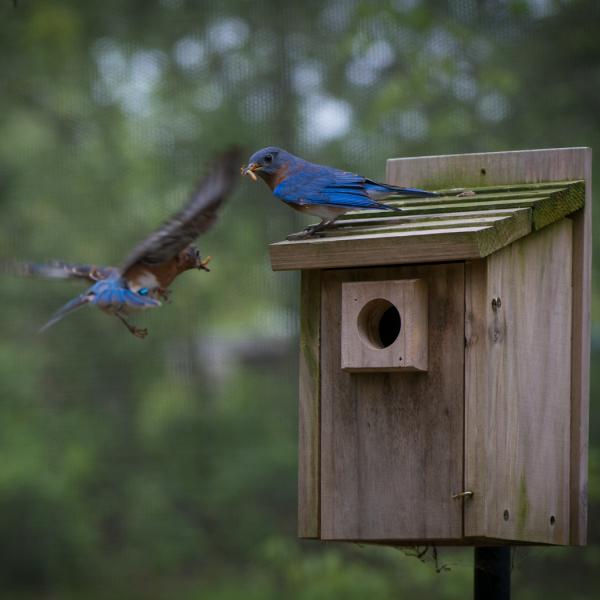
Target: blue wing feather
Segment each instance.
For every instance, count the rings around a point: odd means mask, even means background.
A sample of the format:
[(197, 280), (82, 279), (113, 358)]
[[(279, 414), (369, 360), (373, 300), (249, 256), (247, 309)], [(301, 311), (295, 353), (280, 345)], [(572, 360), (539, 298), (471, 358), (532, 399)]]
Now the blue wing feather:
[(39, 333), (43, 332), (56, 323), (72, 312), (82, 307), (90, 301), (86, 293), (79, 296), (71, 300), (64, 305), (57, 311), (54, 314), (49, 320), (49, 321), (40, 328)]
[(117, 309), (123, 306), (139, 309), (151, 308), (161, 306), (159, 301), (147, 296), (142, 296), (127, 288), (120, 278), (111, 279), (100, 281), (90, 288), (89, 292), (92, 296), (90, 302), (104, 309), (111, 308)]
[(276, 197), (290, 204), (303, 205), (329, 205), (352, 208), (395, 210), (395, 208), (377, 202), (374, 198), (381, 199), (395, 195), (409, 195), (427, 197), (434, 196), (438, 194), (413, 188), (403, 188), (375, 182), (356, 174), (327, 167), (318, 166), (311, 163), (306, 163), (287, 176), (273, 191)]

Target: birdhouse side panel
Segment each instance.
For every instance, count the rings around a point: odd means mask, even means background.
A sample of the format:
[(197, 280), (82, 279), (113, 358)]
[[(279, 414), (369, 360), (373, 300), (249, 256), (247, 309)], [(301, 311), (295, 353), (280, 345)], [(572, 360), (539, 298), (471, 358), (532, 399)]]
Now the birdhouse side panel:
[[(472, 498), (465, 501), (465, 535), (534, 543), (569, 544), (569, 497), (571, 393), (572, 231), (571, 220), (565, 219), (501, 250), (488, 258), (483, 279), (467, 288), (467, 298), (476, 301), (477, 289), (486, 291), (479, 294), (480, 304), (473, 309), (482, 316), (486, 333), (470, 338), (467, 330), (467, 370), (465, 450), (466, 454), (466, 487), (474, 492)], [(473, 369), (476, 354), (485, 357), (480, 375), (484, 381), (468, 376)], [(482, 274), (482, 269), (471, 269), (471, 275)], [(482, 332), (475, 323), (474, 331)]]
[(299, 383), (299, 398), (298, 417), (299, 421), (298, 444), (298, 536), (302, 538), (318, 538), (320, 534), (320, 343), (321, 270), (304, 270), (301, 276)]

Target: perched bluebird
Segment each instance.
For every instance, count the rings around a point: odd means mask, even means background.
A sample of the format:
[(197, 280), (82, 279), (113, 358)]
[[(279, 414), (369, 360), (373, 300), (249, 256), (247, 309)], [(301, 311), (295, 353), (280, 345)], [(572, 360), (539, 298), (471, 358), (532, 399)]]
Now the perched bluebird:
[(134, 248), (121, 267), (100, 267), (56, 261), (44, 264), (26, 263), (3, 263), (2, 270), (18, 274), (47, 278), (80, 279), (92, 282), (91, 287), (59, 309), (41, 329), (45, 330), (73, 311), (88, 304), (96, 306), (109, 315), (114, 315), (122, 321), (133, 335), (142, 338), (147, 335), (147, 329), (140, 329), (128, 323), (125, 317), (132, 312), (161, 306), (161, 299), (167, 300), (169, 292), (168, 287), (180, 273), (192, 269), (208, 270), (206, 265), (210, 259), (202, 260), (198, 249), (190, 243), (199, 235), (207, 231), (216, 222), (218, 209), (232, 189), (239, 159), (239, 151), (233, 150), (221, 155), (209, 173), (197, 186), (186, 205), (168, 221)]
[(282, 149), (275, 147), (267, 147), (256, 152), (250, 157), (248, 165), (242, 168), (242, 175), (248, 175), (256, 181), (256, 175), (260, 176), (269, 186), (276, 197), (296, 210), (320, 217), (322, 222), (307, 228), (302, 232), (289, 235), (287, 239), (304, 239), (332, 224), (338, 217), (350, 210), (363, 209), (370, 209), (400, 211), (401, 209), (380, 203), (379, 200), (398, 195), (404, 195), (420, 197), (435, 197), (437, 193), (411, 188), (404, 188), (376, 182), (359, 175), (330, 167), (308, 162)]

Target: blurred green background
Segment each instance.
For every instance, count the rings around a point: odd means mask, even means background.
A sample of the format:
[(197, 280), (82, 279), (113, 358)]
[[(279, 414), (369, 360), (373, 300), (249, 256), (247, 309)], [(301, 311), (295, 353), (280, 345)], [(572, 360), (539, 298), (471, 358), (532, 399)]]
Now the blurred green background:
[[(309, 158), (382, 179), (388, 157), (581, 145), (600, 147), (600, 5), (594, 0), (327, 0), (294, 2), (267, 0), (102, 0), (18, 0), (0, 0), (0, 256), (117, 264), (130, 247), (182, 203), (206, 161), (234, 141), (250, 151), (274, 143)], [(430, 557), (425, 562), (398, 550), (296, 541), (297, 273), (270, 273), (266, 245), (310, 222), (274, 202), (264, 185), (241, 180), (217, 227), (199, 245), (214, 257), (212, 273), (191, 273), (176, 281), (174, 303), (136, 319), (152, 333), (143, 343), (129, 335), (119, 322), (93, 310), (80, 311), (40, 337), (35, 331), (55, 309), (81, 289), (77, 284), (2, 278), (0, 291), (0, 596), (4, 598), (243, 599), (465, 598), (472, 592), (472, 551), (440, 550), (439, 573)], [(513, 577), (516, 598), (592, 598), (600, 583), (600, 415), (595, 409), (600, 391), (600, 287), (595, 264), (590, 469), (590, 545), (585, 548), (528, 548), (516, 552)]]

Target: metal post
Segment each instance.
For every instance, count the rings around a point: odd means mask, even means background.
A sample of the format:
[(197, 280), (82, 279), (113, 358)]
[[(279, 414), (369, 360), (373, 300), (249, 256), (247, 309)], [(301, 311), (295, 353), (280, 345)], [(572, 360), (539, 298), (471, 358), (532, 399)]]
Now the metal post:
[(474, 556), (474, 600), (510, 600), (511, 576), (511, 546), (502, 546), (500, 547), (475, 547)]

